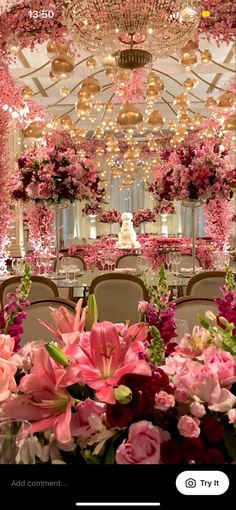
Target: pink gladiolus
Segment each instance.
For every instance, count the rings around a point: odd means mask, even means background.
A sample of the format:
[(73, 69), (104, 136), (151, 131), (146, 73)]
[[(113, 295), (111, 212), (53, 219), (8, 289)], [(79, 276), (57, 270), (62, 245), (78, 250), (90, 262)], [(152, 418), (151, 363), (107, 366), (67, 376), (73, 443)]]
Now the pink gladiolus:
[(110, 322), (105, 321), (100, 323), (95, 323), (90, 333), (90, 349), (81, 348), (81, 353), (78, 360), (80, 369), (80, 379), (86, 384), (96, 391), (96, 397), (100, 400), (107, 403), (114, 404), (115, 399), (113, 390), (117, 385), (122, 376), (131, 373), (142, 375), (151, 376), (151, 368), (147, 362), (139, 359), (138, 354), (145, 350), (143, 342), (136, 340), (129, 342), (131, 340), (135, 330), (135, 326), (137, 331), (137, 325), (129, 327), (123, 338), (120, 338), (115, 326)]
[(78, 382), (78, 368), (71, 366), (65, 369), (56, 365), (50, 358), (46, 350), (42, 348), (35, 358), (34, 364), (30, 374), (23, 377), (20, 382), (19, 390), (23, 395), (9, 401), (5, 404), (4, 411), (5, 415), (11, 418), (21, 419), (25, 419), (33, 422), (32, 428), (33, 432), (38, 432), (52, 429), (58, 440), (62, 443), (70, 442), (71, 436), (70, 428), (71, 416), (71, 408), (75, 401), (66, 390), (66, 387)]

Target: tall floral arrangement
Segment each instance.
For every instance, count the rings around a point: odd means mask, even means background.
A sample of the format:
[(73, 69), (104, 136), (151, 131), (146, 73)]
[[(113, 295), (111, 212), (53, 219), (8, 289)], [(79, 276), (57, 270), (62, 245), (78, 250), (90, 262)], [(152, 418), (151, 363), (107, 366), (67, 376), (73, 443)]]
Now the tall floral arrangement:
[(14, 174), (12, 195), (13, 199), (19, 200), (25, 202), (32, 200), (36, 203), (57, 204), (68, 202), (72, 203), (76, 200), (92, 200), (101, 203), (104, 191), (99, 189), (100, 180), (97, 168), (91, 159), (87, 157), (80, 158), (78, 154), (75, 146), (68, 147), (68, 145), (60, 144), (53, 146), (49, 143), (46, 147), (42, 146), (28, 149), (18, 160), (16, 173)]
[(29, 231), (29, 241), (34, 250), (34, 256), (43, 255), (48, 255), (50, 250), (50, 245), (54, 247), (55, 241), (55, 211), (46, 207), (43, 203), (36, 204), (32, 202), (29, 202), (26, 207), (26, 220), (28, 225)]
[(5, 115), (0, 115), (0, 178), (1, 200), (1, 211), (0, 234), (0, 272), (4, 272), (6, 269), (6, 260), (8, 256), (8, 247), (10, 243), (9, 233), (9, 229), (12, 215), (10, 204), (10, 192), (8, 180), (8, 177), (10, 173), (10, 157), (8, 143), (9, 132), (8, 128), (8, 124), (9, 120), (7, 115), (3, 114)]
[[(210, 120), (201, 126), (201, 130), (189, 136), (188, 141), (182, 143), (176, 148), (168, 148), (163, 150), (161, 156), (161, 161), (154, 165), (154, 176), (153, 181), (148, 189), (154, 196), (156, 203), (156, 207), (161, 206), (163, 198), (171, 204), (174, 200), (202, 200), (208, 202), (213, 199), (223, 200), (230, 200), (232, 193), (231, 187), (236, 181), (236, 171), (233, 166), (229, 150), (229, 145), (226, 140), (222, 141), (219, 134), (219, 125), (214, 121)], [(205, 140), (204, 131), (208, 126), (215, 130), (215, 135), (211, 138)]]
[(120, 223), (121, 219), (121, 213), (116, 209), (110, 209), (106, 210), (103, 210), (100, 215), (99, 217), (99, 221), (102, 223), (112, 224), (115, 223)]
[(138, 227), (143, 223), (155, 222), (155, 212), (151, 210), (148, 208), (141, 208), (133, 213), (133, 223), (135, 227)]
[(219, 200), (215, 199), (210, 201), (204, 208), (205, 224), (205, 230), (208, 235), (214, 240), (216, 245), (221, 251), (225, 251), (229, 245), (229, 241), (232, 230), (232, 208), (230, 203), (224, 200)]
[[(35, 437), (36, 455), (39, 462), (52, 462), (101, 464), (220, 464), (229, 463), (236, 459), (235, 448), (236, 403), (235, 390), (236, 374), (234, 329), (236, 325), (234, 314), (227, 319), (221, 303), (217, 319), (211, 311), (200, 319), (202, 326), (195, 326), (192, 334), (185, 335), (177, 345), (165, 338), (156, 321), (149, 317), (147, 323), (141, 322), (131, 326), (106, 322), (97, 323), (97, 309), (94, 296), (90, 296), (87, 310), (82, 310), (82, 300), (77, 304), (76, 317), (72, 317), (65, 309), (51, 311), (55, 326), (43, 323), (54, 334), (55, 342), (44, 345), (27, 345), (16, 355), (12, 354), (6, 337), (0, 345), (0, 362), (4, 364), (6, 357), (11, 369), (4, 381), (4, 395), (1, 388), (2, 413), (9, 418), (24, 418), (30, 420)], [(164, 313), (168, 298), (163, 268), (159, 276), (158, 291), (151, 291), (151, 304), (155, 309), (155, 315)], [(229, 287), (233, 275), (228, 274), (226, 296), (233, 292)], [(21, 371), (16, 387), (15, 376), (17, 369)]]

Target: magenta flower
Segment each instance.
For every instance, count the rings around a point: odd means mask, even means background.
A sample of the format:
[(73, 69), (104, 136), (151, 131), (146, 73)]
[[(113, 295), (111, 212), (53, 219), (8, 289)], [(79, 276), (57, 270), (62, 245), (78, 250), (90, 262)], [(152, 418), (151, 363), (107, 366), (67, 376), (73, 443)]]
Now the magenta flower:
[(90, 349), (81, 348), (81, 353), (78, 360), (80, 371), (80, 379), (86, 384), (96, 391), (96, 397), (101, 401), (115, 405), (114, 389), (118, 384), (122, 376), (132, 373), (142, 375), (151, 376), (151, 369), (147, 362), (139, 359), (139, 353), (146, 350), (142, 341), (135, 340), (130, 342), (132, 334), (133, 337), (134, 326), (132, 326), (132, 333), (130, 334), (129, 327), (122, 339), (120, 338), (116, 328), (111, 322), (104, 321), (104, 322), (94, 324), (90, 334)]

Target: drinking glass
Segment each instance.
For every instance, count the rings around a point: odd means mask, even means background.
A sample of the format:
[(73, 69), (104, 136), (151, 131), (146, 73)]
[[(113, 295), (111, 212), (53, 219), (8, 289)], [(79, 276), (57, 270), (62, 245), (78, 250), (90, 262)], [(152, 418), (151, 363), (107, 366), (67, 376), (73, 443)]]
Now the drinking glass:
[(170, 269), (172, 265), (173, 261), (172, 256), (172, 252), (168, 252), (166, 256), (166, 259), (167, 271), (170, 272)]
[(176, 341), (178, 343), (183, 338), (185, 334), (189, 334), (189, 326), (187, 320), (177, 319), (175, 320), (176, 324), (176, 329), (177, 337), (173, 340)]
[(0, 464), (35, 464), (35, 454), (33, 438), (32, 433), (32, 426), (28, 421), (24, 420), (5, 420), (0, 422)]

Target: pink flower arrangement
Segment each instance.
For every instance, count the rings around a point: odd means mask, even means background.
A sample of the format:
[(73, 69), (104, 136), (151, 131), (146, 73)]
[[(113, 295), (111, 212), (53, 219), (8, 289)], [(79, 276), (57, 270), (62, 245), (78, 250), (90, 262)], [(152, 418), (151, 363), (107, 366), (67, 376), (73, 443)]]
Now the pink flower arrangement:
[[(75, 318), (63, 307), (59, 310), (50, 309), (57, 329), (47, 325), (54, 333), (55, 343), (35, 346), (30, 365), (18, 364), (17, 359), (22, 358), (21, 351), (16, 355), (12, 354), (12, 342), (8, 336), (0, 336), (0, 376), (3, 380), (0, 395), (2, 413), (5, 417), (31, 420), (34, 434), (45, 432), (41, 445), (47, 446), (47, 439), (53, 431), (58, 445), (57, 455), (61, 461), (70, 462), (69, 451), (78, 456), (82, 462), (92, 463), (141, 464), (198, 464), (231, 463), (235, 458), (233, 447), (236, 403), (235, 388), (236, 377), (235, 342), (232, 331), (236, 324), (235, 319), (220, 318), (221, 324), (217, 323), (211, 312), (200, 322), (206, 326), (196, 326), (191, 335), (185, 335), (177, 345), (168, 340), (164, 346), (162, 329), (144, 322), (130, 326), (105, 322), (97, 323), (96, 306), (90, 302), (88, 309), (82, 310), (82, 300), (78, 303)], [(141, 313), (148, 313), (150, 304), (156, 307), (156, 312), (163, 312), (168, 305), (164, 272), (160, 274), (158, 288), (150, 303), (140, 303)], [(17, 385), (14, 378), (17, 366), (21, 366), (22, 373)], [(91, 324), (91, 331), (83, 331), (88, 317)], [(229, 273), (227, 279), (228, 293), (232, 277)], [(26, 356), (28, 352), (25, 345), (24, 350)], [(41, 454), (37, 454), (42, 463)]]
[(38, 255), (48, 255), (50, 252), (50, 247), (54, 246), (55, 240), (55, 211), (49, 209), (42, 203), (36, 204), (32, 202), (28, 202), (26, 210), (26, 221), (28, 225), (29, 231), (29, 241), (34, 250), (34, 254), (37, 258)]
[(84, 216), (97, 215), (99, 214), (101, 210), (99, 204), (97, 203), (92, 204), (92, 203), (90, 204), (86, 204), (84, 208), (82, 209), (82, 213)]
[(104, 191), (99, 189), (99, 185), (100, 181), (97, 169), (89, 157), (80, 158), (77, 153), (76, 147), (70, 147), (62, 145), (51, 146), (50, 144), (45, 147), (31, 148), (24, 153), (18, 160), (18, 167), (13, 179), (13, 185), (12, 198), (25, 202), (30, 200), (36, 203), (53, 204), (59, 204), (65, 202), (72, 202), (76, 200), (88, 200), (92, 199), (99, 203), (101, 202)]
[(158, 205), (157, 204), (154, 210), (155, 210), (156, 214), (174, 214), (175, 212), (174, 205), (167, 201), (168, 200), (163, 199)]
[(229, 245), (229, 241), (232, 230), (232, 207), (230, 203), (225, 200), (221, 200), (215, 199), (209, 201), (207, 205), (204, 207), (205, 223), (205, 230), (208, 235), (213, 239), (216, 245), (221, 251), (225, 251)]
[(142, 208), (133, 213), (133, 223), (135, 227), (138, 227), (143, 223), (155, 222), (155, 212), (147, 208)]
[(121, 214), (118, 210), (114, 209), (109, 209), (111, 210), (105, 210), (101, 211), (99, 218), (99, 221), (102, 223), (106, 223), (111, 224), (116, 223), (120, 223), (121, 219)]
[(214, 121), (210, 120), (201, 126), (202, 131), (211, 125), (216, 131), (215, 137), (206, 140), (202, 140), (199, 132), (190, 135), (188, 142), (184, 142), (177, 148), (167, 148), (162, 153), (161, 162), (154, 166), (154, 179), (148, 189), (153, 195), (156, 201), (156, 208), (161, 207), (163, 198), (170, 204), (175, 200), (201, 200), (207, 202), (213, 199), (222, 200), (230, 200), (233, 194), (231, 187), (236, 181), (236, 169), (233, 168), (227, 142), (223, 145), (218, 134), (219, 128), (218, 124)]

